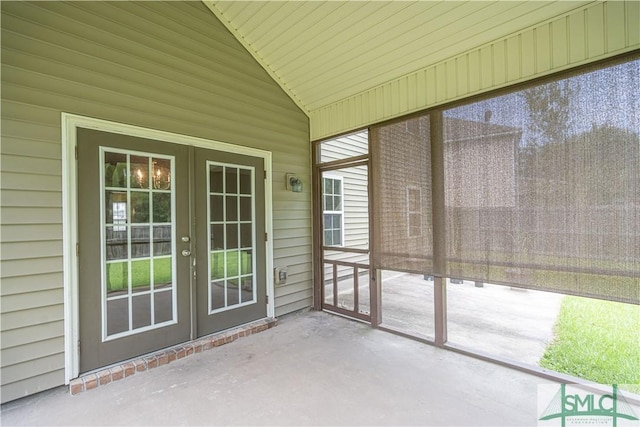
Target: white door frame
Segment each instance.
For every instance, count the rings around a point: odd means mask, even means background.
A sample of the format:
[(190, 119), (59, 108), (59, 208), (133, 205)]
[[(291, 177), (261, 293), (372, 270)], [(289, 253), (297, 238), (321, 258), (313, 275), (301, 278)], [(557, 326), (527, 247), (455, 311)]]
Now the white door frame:
[[(265, 187), (265, 230), (269, 236), (273, 236), (272, 216), (272, 153), (268, 151), (152, 129), (66, 113), (61, 114), (62, 165), (63, 253), (65, 369), (65, 385), (79, 375), (79, 355), (78, 351), (79, 331), (79, 300), (77, 247), (78, 243), (77, 190), (77, 169), (76, 164), (77, 128), (85, 128), (197, 147), (262, 158), (266, 172)], [(266, 291), (268, 296), (267, 317), (275, 317), (275, 305), (273, 275), (273, 244), (271, 238), (265, 242), (266, 256)]]

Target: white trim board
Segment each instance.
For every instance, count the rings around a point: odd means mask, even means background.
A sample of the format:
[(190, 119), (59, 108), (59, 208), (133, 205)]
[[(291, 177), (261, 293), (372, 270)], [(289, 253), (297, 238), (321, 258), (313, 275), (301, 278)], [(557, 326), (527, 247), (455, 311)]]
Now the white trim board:
[[(65, 379), (65, 385), (79, 375), (79, 354), (78, 350), (79, 334), (78, 259), (76, 253), (76, 247), (78, 243), (77, 190), (77, 171), (75, 157), (77, 142), (77, 128), (84, 128), (156, 140), (262, 158), (266, 172), (265, 187), (265, 230), (269, 236), (273, 236), (272, 165), (272, 153), (268, 151), (211, 140), (93, 118), (62, 112), (61, 117), (63, 224), (63, 260)], [(275, 317), (275, 298), (273, 278), (273, 237), (265, 242), (266, 256), (266, 281), (268, 300), (267, 317)]]

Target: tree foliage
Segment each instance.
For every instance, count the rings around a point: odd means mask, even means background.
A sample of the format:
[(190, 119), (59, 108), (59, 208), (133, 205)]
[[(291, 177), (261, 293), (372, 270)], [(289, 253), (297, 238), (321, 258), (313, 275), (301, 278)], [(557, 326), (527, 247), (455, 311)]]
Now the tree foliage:
[(542, 206), (601, 206), (622, 205), (640, 202), (640, 136), (634, 132), (609, 125), (603, 125), (559, 141), (537, 146), (521, 159), (528, 174), (521, 180), (521, 203)]
[(522, 95), (526, 103), (529, 115), (529, 126), (530, 136), (528, 142), (534, 145), (540, 145), (548, 143), (561, 141), (566, 137), (570, 122), (570, 106), (571, 100), (576, 90), (570, 86), (568, 81), (560, 82), (556, 81), (548, 84), (533, 87), (523, 91)]

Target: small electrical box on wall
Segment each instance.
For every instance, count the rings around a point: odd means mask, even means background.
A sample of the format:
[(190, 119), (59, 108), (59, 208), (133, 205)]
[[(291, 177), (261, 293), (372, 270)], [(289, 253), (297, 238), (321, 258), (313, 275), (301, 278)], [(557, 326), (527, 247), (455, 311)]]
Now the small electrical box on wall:
[(274, 281), (276, 285), (285, 284), (287, 279), (287, 267), (276, 267), (274, 270)]

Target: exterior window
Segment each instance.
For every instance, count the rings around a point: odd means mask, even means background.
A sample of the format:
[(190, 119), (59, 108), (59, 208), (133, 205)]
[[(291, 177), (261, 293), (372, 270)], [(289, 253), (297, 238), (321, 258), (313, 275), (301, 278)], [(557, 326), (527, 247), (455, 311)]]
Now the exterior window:
[(342, 177), (325, 177), (323, 179), (323, 214), (324, 246), (343, 246), (343, 182)]
[(113, 231), (126, 231), (126, 226), (122, 225), (123, 226), (114, 225), (117, 224), (126, 224), (127, 217), (126, 214), (127, 206), (126, 202), (116, 202), (114, 201), (112, 205), (113, 211), (113, 223), (114, 223)]
[(406, 191), (407, 193), (407, 227), (408, 237), (418, 237), (422, 235), (422, 230), (421, 223), (422, 225), (421, 193), (421, 189), (417, 187), (407, 187)]

